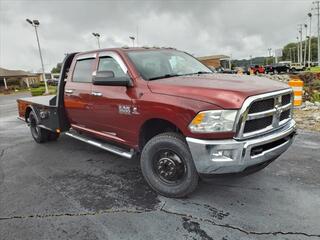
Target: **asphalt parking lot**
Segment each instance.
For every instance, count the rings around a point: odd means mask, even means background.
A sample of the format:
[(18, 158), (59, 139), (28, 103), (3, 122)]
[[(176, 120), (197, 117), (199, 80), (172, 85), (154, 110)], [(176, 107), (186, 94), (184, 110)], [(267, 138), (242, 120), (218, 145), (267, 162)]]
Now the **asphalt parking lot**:
[(239, 239), (320, 239), (320, 133), (300, 131), (293, 146), (282, 156), (264, 170), (250, 176), (233, 178), (220, 178), (205, 182), (201, 182), (196, 192), (186, 199), (170, 199), (159, 196), (148, 187), (141, 174), (138, 160), (128, 160), (108, 153), (65, 136), (60, 137), (58, 141), (39, 145), (34, 142), (25, 124), (16, 118), (17, 114), (15, 99), (27, 94), (0, 96), (0, 239), (167, 239), (218, 239), (222, 240)]

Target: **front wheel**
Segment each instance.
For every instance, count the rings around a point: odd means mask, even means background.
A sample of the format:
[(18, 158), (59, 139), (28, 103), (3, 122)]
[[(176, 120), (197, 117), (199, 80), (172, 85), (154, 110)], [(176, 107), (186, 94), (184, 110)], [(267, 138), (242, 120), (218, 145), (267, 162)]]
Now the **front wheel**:
[(141, 166), (142, 172), (146, 180), (153, 189), (162, 195), (169, 197), (184, 197), (193, 192), (197, 186), (199, 177), (193, 162), (193, 160), (187, 144), (184, 138), (180, 134), (168, 132), (157, 135), (147, 142), (143, 149), (141, 156)]

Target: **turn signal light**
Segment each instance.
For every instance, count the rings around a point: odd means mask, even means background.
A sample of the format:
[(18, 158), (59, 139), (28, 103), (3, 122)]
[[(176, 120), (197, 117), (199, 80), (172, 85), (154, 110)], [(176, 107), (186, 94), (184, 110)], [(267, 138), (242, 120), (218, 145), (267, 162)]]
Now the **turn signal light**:
[(192, 124), (195, 125), (196, 125), (200, 124), (203, 120), (205, 116), (205, 113), (204, 112), (197, 114), (197, 116), (192, 120)]

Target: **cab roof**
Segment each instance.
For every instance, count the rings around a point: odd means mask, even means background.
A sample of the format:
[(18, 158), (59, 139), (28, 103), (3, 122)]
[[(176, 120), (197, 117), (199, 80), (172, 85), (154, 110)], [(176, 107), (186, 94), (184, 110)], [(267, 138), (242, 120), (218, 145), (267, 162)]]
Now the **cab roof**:
[(79, 52), (78, 55), (80, 55), (94, 53), (102, 52), (107, 51), (125, 52), (139, 51), (143, 51), (158, 50), (177, 50), (177, 49), (169, 47), (146, 47), (148, 46), (140, 47), (131, 47), (123, 46), (125, 47), (115, 48), (110, 48), (98, 49), (89, 51)]

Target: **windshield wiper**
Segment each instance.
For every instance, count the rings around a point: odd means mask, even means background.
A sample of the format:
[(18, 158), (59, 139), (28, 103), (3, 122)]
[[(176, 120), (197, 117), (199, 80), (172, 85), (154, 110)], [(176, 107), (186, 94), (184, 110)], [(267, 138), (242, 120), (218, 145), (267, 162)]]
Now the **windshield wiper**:
[(166, 74), (164, 75), (151, 78), (148, 79), (150, 80), (154, 80), (166, 78), (181, 76), (193, 75), (198, 74), (198, 75), (201, 74), (211, 74), (214, 72), (199, 71), (199, 72), (184, 74)]
[(207, 74), (212, 74), (213, 72), (199, 71), (197, 72), (186, 74), (183, 75), (194, 75)]
[(174, 77), (179, 76), (181, 75), (175, 74), (166, 74), (164, 75), (151, 78), (148, 79), (151, 80), (155, 80), (160, 79)]
[(212, 74), (212, 72), (200, 71), (196, 73), (193, 74)]

